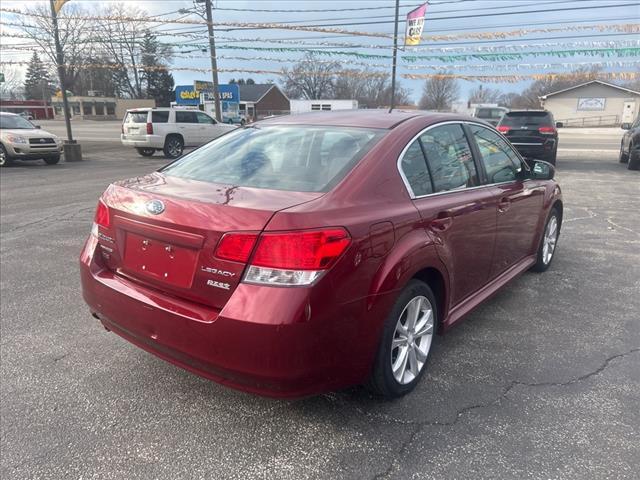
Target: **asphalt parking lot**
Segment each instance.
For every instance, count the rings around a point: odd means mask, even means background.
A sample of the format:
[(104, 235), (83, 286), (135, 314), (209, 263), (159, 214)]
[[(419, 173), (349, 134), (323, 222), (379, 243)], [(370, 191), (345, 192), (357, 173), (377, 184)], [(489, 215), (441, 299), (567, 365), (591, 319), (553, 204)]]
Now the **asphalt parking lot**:
[[(546, 274), (525, 273), (438, 342), (430, 368), (415, 392), (395, 402), (380, 401), (359, 388), (296, 401), (271, 400), (233, 391), (176, 368), (108, 333), (90, 316), (80, 294), (77, 259), (82, 244), (89, 232), (97, 198), (111, 181), (148, 172), (167, 162), (160, 155), (145, 160), (110, 138), (104, 126), (78, 126), (86, 161), (48, 166), (38, 162), (3, 169), (0, 176), (1, 436), (1, 477), (6, 479), (259, 478), (401, 478), (610, 479), (637, 478), (640, 467), (640, 174), (617, 162), (618, 136), (561, 132), (558, 173), (565, 200), (564, 224), (554, 264)], [(65, 130), (59, 123), (51, 131)]]

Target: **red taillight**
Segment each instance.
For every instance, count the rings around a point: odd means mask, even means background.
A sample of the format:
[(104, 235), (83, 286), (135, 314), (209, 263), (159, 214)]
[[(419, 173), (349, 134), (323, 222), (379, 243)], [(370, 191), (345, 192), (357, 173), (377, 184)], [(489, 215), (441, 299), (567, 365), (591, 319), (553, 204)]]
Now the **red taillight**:
[(556, 129), (554, 127), (550, 126), (542, 126), (537, 130), (542, 134), (554, 134), (556, 133)]
[(247, 262), (257, 238), (259, 234), (255, 233), (227, 233), (222, 238), (218, 244), (214, 254), (217, 258), (240, 262)]
[(508, 133), (510, 131), (510, 127), (506, 126), (498, 126), (497, 129), (500, 132), (504, 134), (504, 133)]
[(95, 212), (94, 222), (98, 225), (105, 228), (110, 228), (110, 219), (108, 207), (100, 199)]
[(324, 270), (332, 266), (349, 245), (351, 240), (347, 231), (342, 228), (332, 228), (332, 229), (277, 233), (265, 233), (261, 235), (251, 264), (255, 266), (291, 270)]
[(150, 135), (153, 134), (153, 124), (151, 123), (146, 123), (146, 133)]

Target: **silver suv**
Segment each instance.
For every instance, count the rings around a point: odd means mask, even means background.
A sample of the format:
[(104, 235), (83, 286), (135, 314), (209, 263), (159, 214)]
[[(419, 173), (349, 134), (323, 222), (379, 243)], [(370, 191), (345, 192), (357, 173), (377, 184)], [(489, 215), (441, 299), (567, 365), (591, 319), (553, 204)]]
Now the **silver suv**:
[(161, 150), (167, 158), (176, 158), (182, 155), (184, 147), (196, 147), (204, 144), (236, 128), (236, 126), (220, 123), (206, 113), (192, 109), (157, 108), (142, 108), (127, 111), (123, 120), (121, 138), (122, 145), (134, 147), (141, 156), (148, 157), (153, 155), (156, 151)]
[(4, 167), (10, 164), (15, 160), (34, 160), (43, 159), (47, 165), (53, 165), (59, 162), (63, 147), (61, 139), (55, 135), (41, 129), (22, 116), (6, 112), (0, 112), (0, 166)]

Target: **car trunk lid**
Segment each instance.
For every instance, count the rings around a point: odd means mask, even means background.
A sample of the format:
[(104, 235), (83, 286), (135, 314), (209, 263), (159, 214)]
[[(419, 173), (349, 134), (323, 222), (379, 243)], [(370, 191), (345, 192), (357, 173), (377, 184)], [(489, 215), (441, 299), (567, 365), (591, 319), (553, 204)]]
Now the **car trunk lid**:
[(219, 308), (223, 307), (241, 280), (246, 264), (234, 261), (222, 260), (214, 256), (216, 246), (225, 233), (238, 231), (261, 232), (275, 212), (318, 198), (323, 193), (296, 192), (237, 187), (168, 176), (156, 172), (150, 175), (112, 184), (101, 198), (109, 210), (110, 222), (109, 229), (102, 229), (99, 237), (105, 266), (123, 276), (182, 298)]

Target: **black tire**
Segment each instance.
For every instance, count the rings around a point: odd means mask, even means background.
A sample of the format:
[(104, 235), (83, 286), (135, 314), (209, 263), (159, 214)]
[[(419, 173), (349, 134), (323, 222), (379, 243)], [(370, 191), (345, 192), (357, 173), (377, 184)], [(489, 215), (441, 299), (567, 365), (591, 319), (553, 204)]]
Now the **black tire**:
[[(557, 248), (557, 242), (559, 238), (561, 225), (561, 218), (557, 208), (553, 207), (550, 212), (545, 223), (545, 226), (538, 250), (536, 256), (536, 262), (532, 268), (533, 271), (539, 272), (543, 272), (547, 270), (551, 264), (555, 255)], [(553, 218), (555, 218), (556, 225), (555, 234), (555, 241), (553, 244), (553, 249), (550, 258), (547, 255), (547, 251), (545, 251), (545, 238), (546, 238)]]
[(627, 167), (628, 170), (640, 170), (640, 150), (636, 149), (631, 151), (628, 162)]
[[(433, 347), (437, 337), (435, 333), (437, 329), (438, 309), (434, 294), (428, 285), (421, 281), (414, 279), (407, 284), (398, 297), (385, 322), (382, 332), (380, 342), (370, 377), (366, 387), (376, 394), (389, 399), (400, 397), (412, 391), (418, 383), (427, 368)], [(426, 352), (426, 358), (417, 376), (407, 383), (401, 383), (395, 378), (392, 368), (394, 350), (396, 355), (400, 355), (400, 347), (391, 347), (395, 337), (398, 341), (396, 328), (401, 319), (405, 317), (405, 310), (411, 301), (418, 297), (425, 297), (431, 305), (433, 325), (431, 339)], [(407, 360), (409, 366), (412, 360)], [(415, 356), (413, 361), (417, 361)]]
[(137, 148), (136, 146), (136, 152), (137, 150), (138, 154), (144, 157), (150, 157), (154, 155), (155, 151), (155, 149), (151, 148)]
[(54, 165), (59, 163), (61, 156), (60, 158), (60, 154), (55, 154), (57, 155), (53, 155), (46, 157), (43, 159), (47, 165)]
[(629, 153), (624, 151), (624, 146), (622, 142), (621, 143), (621, 144), (619, 156), (619, 162), (622, 163), (627, 163), (629, 159)]
[(242, 126), (244, 126), (246, 124), (246, 120), (245, 119), (241, 119), (240, 124)]
[(6, 167), (11, 165), (12, 163), (12, 159), (8, 154), (4, 146), (5, 145), (0, 144), (0, 167)]
[(174, 159), (179, 157), (183, 154), (184, 142), (181, 136), (173, 134), (168, 136), (165, 141), (163, 152), (166, 158)]

